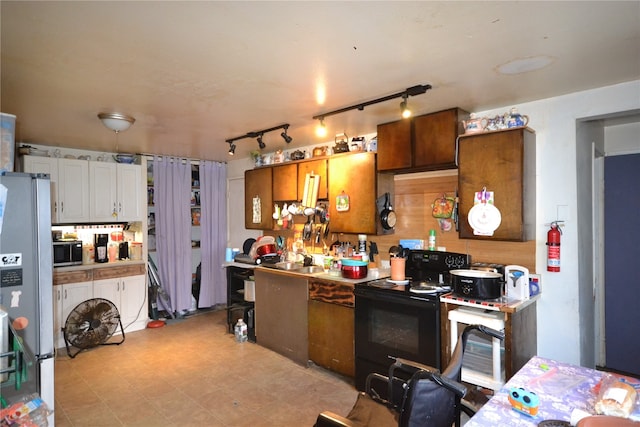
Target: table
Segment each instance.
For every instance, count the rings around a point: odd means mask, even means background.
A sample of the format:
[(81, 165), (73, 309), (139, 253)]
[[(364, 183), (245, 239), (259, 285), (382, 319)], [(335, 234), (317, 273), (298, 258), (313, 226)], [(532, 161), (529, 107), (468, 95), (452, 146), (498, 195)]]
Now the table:
[[(516, 426), (520, 427), (529, 426), (536, 427), (540, 421), (551, 419), (570, 421), (572, 410), (577, 409), (592, 413), (592, 409), (596, 399), (596, 394), (594, 390), (605, 373), (591, 369), (568, 364), (540, 357), (534, 356), (466, 423), (464, 427), (495, 426)], [(513, 410), (508, 400), (508, 392), (513, 387), (520, 387), (536, 393), (540, 400), (539, 409), (536, 416), (532, 417)], [(631, 418), (640, 422), (640, 409), (637, 404)], [(640, 380), (625, 377), (637, 390), (640, 386)]]

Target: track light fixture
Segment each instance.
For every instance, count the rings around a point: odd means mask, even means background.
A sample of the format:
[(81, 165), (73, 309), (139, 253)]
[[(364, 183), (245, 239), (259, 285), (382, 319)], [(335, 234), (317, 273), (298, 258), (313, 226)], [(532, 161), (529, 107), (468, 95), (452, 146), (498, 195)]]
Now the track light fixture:
[(321, 138), (326, 137), (327, 133), (327, 131), (326, 127), (324, 123), (324, 117), (319, 117), (319, 121), (320, 121), (317, 127), (316, 128), (316, 135)]
[(263, 135), (264, 134), (260, 133), (257, 138), (257, 141), (260, 149), (264, 149), (266, 146), (266, 145), (263, 141)]
[(401, 114), (404, 119), (411, 117), (412, 113), (412, 111), (408, 108), (407, 101), (408, 95), (406, 94), (402, 96), (403, 100), (400, 104)]
[(230, 144), (229, 154), (233, 156), (236, 146), (232, 143), (235, 141), (246, 138), (256, 138), (260, 149), (266, 148), (266, 145), (263, 141), (263, 137), (265, 133), (281, 129), (285, 130), (280, 134), (288, 144), (294, 139), (287, 135), (287, 129), (291, 126), (287, 123), (273, 127), (262, 130), (257, 131), (249, 132), (243, 135), (236, 137), (227, 139), (224, 141)]
[[(316, 130), (316, 135), (320, 137), (326, 136), (326, 129), (324, 123), (324, 118), (328, 116), (339, 114), (356, 109), (362, 111), (367, 106), (387, 101), (393, 99), (402, 97), (404, 101), (400, 104), (403, 109), (403, 116), (406, 109), (408, 97), (423, 94), (428, 90), (433, 88), (430, 84), (418, 85), (410, 87), (401, 92), (396, 93), (369, 101), (327, 112), (313, 116), (312, 119), (321, 121)], [(321, 136), (321, 128), (324, 128), (324, 134)]]
[(289, 125), (285, 125), (287, 126), (284, 126), (284, 130), (281, 134), (282, 138), (284, 139), (287, 144), (291, 143), (293, 138), (287, 135), (287, 132)]

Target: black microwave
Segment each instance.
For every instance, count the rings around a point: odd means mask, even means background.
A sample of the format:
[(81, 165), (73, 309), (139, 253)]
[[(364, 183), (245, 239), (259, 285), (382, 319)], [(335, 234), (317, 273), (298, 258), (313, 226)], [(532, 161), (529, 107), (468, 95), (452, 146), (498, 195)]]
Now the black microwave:
[(82, 241), (76, 240), (72, 241), (53, 241), (53, 247), (54, 265), (55, 267), (77, 265), (82, 264)]

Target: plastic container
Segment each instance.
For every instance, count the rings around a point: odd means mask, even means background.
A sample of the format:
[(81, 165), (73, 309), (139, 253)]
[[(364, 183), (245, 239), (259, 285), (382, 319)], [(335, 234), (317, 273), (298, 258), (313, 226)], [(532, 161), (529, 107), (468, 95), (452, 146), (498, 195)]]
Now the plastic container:
[(6, 171), (7, 172), (14, 172), (15, 141), (15, 126), (16, 116), (4, 113), (0, 113), (0, 172)]
[(133, 260), (137, 261), (142, 260), (142, 243), (140, 242), (131, 242), (130, 245), (130, 259)]
[(238, 320), (234, 328), (235, 340), (240, 343), (246, 342), (248, 340), (247, 331), (247, 327), (246, 323), (244, 323), (243, 319), (238, 319)]
[(253, 280), (244, 280), (244, 300), (247, 301), (251, 302), (255, 301), (255, 281)]
[(366, 277), (368, 272), (367, 265), (369, 264), (365, 261), (345, 258), (342, 261), (342, 277), (350, 279), (361, 279)]

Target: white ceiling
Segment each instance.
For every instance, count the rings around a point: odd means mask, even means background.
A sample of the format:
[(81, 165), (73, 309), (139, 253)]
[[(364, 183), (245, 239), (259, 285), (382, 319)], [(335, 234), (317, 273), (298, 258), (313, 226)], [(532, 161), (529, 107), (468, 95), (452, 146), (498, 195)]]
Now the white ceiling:
[[(30, 143), (105, 151), (150, 153), (216, 160), (228, 160), (226, 139), (289, 122), (293, 142), (287, 147), (277, 131), (265, 134), (266, 152), (324, 142), (314, 137), (314, 115), (399, 92), (417, 84), (432, 84), (432, 91), (408, 99), (417, 115), (457, 106), (471, 112), (506, 106), (592, 88), (640, 79), (640, 2), (518, 2), (396, 2), (228, 2), (4, 1), (0, 2), (1, 26), (1, 111), (18, 116), (17, 140)], [(330, 141), (341, 131), (351, 136), (374, 132), (376, 124), (399, 119), (399, 99), (326, 118)], [(131, 129), (116, 136), (100, 124), (96, 113), (114, 110), (137, 118)], [(496, 70), (500, 65), (524, 58), (550, 59), (550, 64), (538, 70), (505, 76)], [(244, 157), (258, 146), (254, 139), (238, 140), (237, 156)], [(322, 87), (327, 95), (324, 103), (317, 102), (316, 93)], [(535, 116), (529, 124), (535, 129)]]

